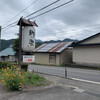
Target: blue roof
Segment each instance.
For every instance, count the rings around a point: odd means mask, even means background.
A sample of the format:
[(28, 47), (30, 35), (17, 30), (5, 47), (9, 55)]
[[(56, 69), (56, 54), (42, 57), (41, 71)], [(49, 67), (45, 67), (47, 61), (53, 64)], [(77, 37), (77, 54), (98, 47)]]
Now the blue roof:
[(9, 47), (0, 52), (0, 56), (6, 56), (11, 55), (15, 55), (15, 53), (12, 48), (12, 45), (9, 46)]

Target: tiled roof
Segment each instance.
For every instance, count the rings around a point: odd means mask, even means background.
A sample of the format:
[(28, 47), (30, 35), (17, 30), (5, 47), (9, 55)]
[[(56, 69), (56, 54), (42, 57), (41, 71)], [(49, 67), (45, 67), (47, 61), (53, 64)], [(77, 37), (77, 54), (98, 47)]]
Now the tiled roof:
[(40, 46), (33, 51), (36, 52), (54, 52), (59, 53), (63, 51), (63, 50), (72, 44), (72, 42), (60, 42), (58, 43), (45, 43)]
[(15, 53), (12, 48), (12, 46), (9, 46), (9, 47), (0, 52), (0, 56), (6, 56), (11, 55), (15, 55)]

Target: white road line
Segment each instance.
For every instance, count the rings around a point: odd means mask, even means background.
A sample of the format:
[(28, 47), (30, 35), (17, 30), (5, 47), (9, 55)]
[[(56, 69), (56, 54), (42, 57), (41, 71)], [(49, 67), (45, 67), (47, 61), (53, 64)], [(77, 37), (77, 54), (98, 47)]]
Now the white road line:
[(66, 87), (75, 88), (75, 89), (80, 88), (75, 86), (69, 85), (65, 85)]
[(85, 91), (85, 90), (75, 86), (67, 85), (59, 84), (57, 85), (64, 86), (71, 88), (74, 88), (73, 91), (80, 92), (81, 93)]
[(87, 80), (80, 79), (69, 77), (71, 79), (79, 81), (91, 83), (100, 85), (100, 82), (96, 82)]
[(78, 88), (77, 88), (72, 91), (80, 92), (81, 93), (85, 91), (85, 90)]

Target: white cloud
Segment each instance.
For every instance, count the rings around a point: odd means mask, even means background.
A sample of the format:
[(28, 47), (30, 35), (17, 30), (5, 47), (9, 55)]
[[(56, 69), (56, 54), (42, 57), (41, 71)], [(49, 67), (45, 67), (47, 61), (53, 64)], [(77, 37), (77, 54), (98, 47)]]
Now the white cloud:
[[(100, 30), (99, 23), (100, 25), (100, 0), (74, 0), (73, 2), (67, 5), (53, 11), (37, 18), (32, 20), (35, 20), (39, 27), (37, 28), (36, 29), (36, 38), (38, 38), (42, 40), (51, 40), (56, 39), (54, 40), (67, 38), (76, 39), (82, 39), (94, 34), (98, 33)], [(26, 7), (34, 1), (32, 0), (16, 0), (18, 1), (10, 0), (0, 0), (0, 19), (1, 25), (8, 24), (9, 24), (8, 21), (12, 18), (19, 12), (21, 11)], [(21, 16), (25, 16), (43, 7), (44, 6), (49, 4), (55, 0), (38, 0), (37, 2), (24, 12), (19, 16), (12, 21), (12, 22), (18, 20)], [(4, 31), (2, 31), (2, 38), (5, 39), (9, 39), (18, 37), (14, 34), (17, 33), (18, 33), (18, 27), (17, 27)], [(49, 9), (56, 6), (61, 4), (62, 3), (66, 2), (65, 0), (61, 0), (61, 1), (52, 6), (47, 9)], [(42, 11), (43, 12), (47, 10)], [(96, 25), (97, 24), (99, 25)]]

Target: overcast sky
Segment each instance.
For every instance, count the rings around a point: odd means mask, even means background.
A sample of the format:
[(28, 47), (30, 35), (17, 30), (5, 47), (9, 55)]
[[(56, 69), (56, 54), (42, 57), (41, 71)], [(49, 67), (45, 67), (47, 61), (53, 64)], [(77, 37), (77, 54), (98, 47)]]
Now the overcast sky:
[[(58, 39), (62, 40), (65, 38), (77, 39), (80, 40), (97, 33), (100, 32), (100, 0), (74, 0), (74, 1), (64, 6), (53, 11), (43, 15), (37, 18), (33, 19), (33, 21), (35, 20), (39, 27), (35, 28), (36, 32), (36, 38), (44, 41), (47, 40), (58, 40)], [(18, 21), (21, 16), (25, 17), (26, 16), (39, 9), (57, 0), (38, 0), (30, 7), (14, 19), (10, 22), (7, 22), (11, 19), (17, 14), (29, 5), (36, 0), (0, 0), (0, 25), (3, 27), (15, 21)], [(12, 28), (10, 28), (7, 30), (2, 30), (1, 38), (4, 39), (10, 39), (15, 38), (17, 37), (16, 33), (18, 33), (18, 26)], [(52, 8), (68, 1), (69, 0), (60, 0), (59, 2), (52, 6), (30, 17), (34, 17), (34, 16)]]

